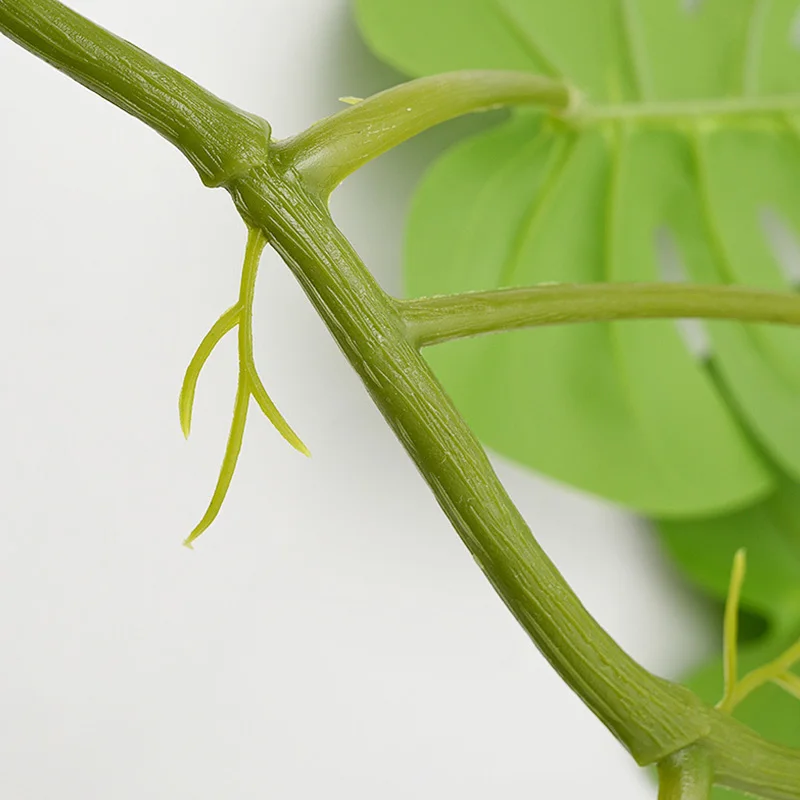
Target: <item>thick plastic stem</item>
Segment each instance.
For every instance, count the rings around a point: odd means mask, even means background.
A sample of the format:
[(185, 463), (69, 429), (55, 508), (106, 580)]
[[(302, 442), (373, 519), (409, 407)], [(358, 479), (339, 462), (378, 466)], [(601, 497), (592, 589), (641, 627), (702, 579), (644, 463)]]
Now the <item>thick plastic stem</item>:
[(0, 0), (0, 32), (82, 84), (144, 122), (178, 147), (195, 167), (206, 186), (218, 186), (266, 158), (270, 142), (270, 127), (265, 120), (237, 109), (221, 100), (189, 79), (133, 45), (96, 25), (55, 0)]
[(236, 203), (249, 225), (262, 224), (272, 244), (289, 265), (371, 395), (430, 486), (447, 516), (498, 593), (554, 667), (641, 763), (652, 763), (704, 736), (709, 727), (699, 700), (686, 690), (650, 674), (626, 655), (585, 609), (538, 544), (499, 481), (484, 452), (408, 336), (395, 302), (381, 290), (348, 242), (333, 224), (323, 202), (312, 197), (293, 172), (281, 173), (269, 164), (231, 186)]

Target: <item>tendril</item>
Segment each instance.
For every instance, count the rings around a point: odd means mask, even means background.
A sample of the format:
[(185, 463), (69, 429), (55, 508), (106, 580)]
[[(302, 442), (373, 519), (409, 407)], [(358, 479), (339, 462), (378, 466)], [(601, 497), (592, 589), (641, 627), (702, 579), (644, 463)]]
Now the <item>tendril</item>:
[(179, 417), (184, 436), (188, 438), (191, 428), (193, 403), (200, 372), (213, 350), (225, 335), (238, 325), (239, 368), (236, 397), (228, 440), (216, 485), (205, 514), (184, 542), (188, 548), (216, 519), (231, 483), (242, 445), (251, 395), (264, 414), (289, 444), (306, 456), (311, 454), (281, 414), (269, 396), (256, 369), (253, 352), (252, 324), (253, 302), (258, 266), (266, 241), (262, 232), (252, 227), (249, 231), (242, 273), (239, 298), (236, 304), (223, 313), (204, 337), (187, 367), (179, 397)]
[(740, 549), (735, 555), (725, 610), (723, 655), (725, 676), (725, 689), (723, 699), (716, 705), (720, 710), (730, 713), (752, 692), (766, 684), (771, 682), (800, 699), (800, 677), (790, 670), (800, 661), (800, 641), (796, 642), (775, 659), (765, 665), (752, 670), (739, 681), (737, 673), (737, 637), (739, 604), (745, 573), (746, 562), (745, 549)]

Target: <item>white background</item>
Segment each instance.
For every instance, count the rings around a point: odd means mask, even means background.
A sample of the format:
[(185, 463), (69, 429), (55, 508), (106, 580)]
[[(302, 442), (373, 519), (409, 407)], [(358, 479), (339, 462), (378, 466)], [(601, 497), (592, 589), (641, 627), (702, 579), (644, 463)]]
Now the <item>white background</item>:
[[(179, 545), (205, 509), (224, 448), (236, 377), (234, 339), (224, 342), (200, 378), (192, 439), (184, 443), (177, 419), (176, 395), (185, 365), (206, 329), (235, 299), (245, 232), (225, 193), (205, 190), (182, 157), (154, 133), (5, 40), (0, 40), (0, 492), (0, 795), (9, 800), (327, 798), (650, 798), (656, 794), (648, 778), (551, 671), (486, 583), (285, 268), (271, 253), (263, 261), (256, 310), (256, 354), (269, 391), (314, 454), (308, 461), (289, 448), (259, 414), (252, 414), (239, 468), (223, 513), (192, 553)], [(157, 55), (233, 102), (267, 117), (280, 137), (336, 110), (339, 95), (367, 95), (400, 79), (369, 56), (357, 37), (346, 0), (137, 0), (80, 0), (77, 9)], [(644, 522), (497, 460), (498, 469), (542, 542), (593, 613), (645, 666), (672, 677), (707, 653), (712, 622), (708, 610), (665, 565)], [(468, 122), (433, 132), (368, 167), (336, 194), (336, 217), (387, 288), (397, 292), (404, 211), (421, 170), (448, 143), (478, 123)]]

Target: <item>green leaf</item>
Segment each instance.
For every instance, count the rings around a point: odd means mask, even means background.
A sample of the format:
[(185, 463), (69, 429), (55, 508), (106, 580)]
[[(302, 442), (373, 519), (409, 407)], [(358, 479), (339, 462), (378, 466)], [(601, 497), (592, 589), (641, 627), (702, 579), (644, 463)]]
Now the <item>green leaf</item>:
[[(582, 128), (517, 112), (502, 127), (455, 147), (431, 168), (415, 198), (407, 232), (406, 275), (410, 295), (448, 293), (551, 281), (634, 281), (659, 279), (667, 241), (690, 280), (778, 288), (790, 285), (764, 229), (770, 218), (791, 233), (800, 229), (800, 55), (794, 43), (798, 4), (784, 0), (560, 0), (356, 0), (358, 18), (368, 43), (386, 60), (414, 75), (461, 68), (514, 68), (564, 76), (587, 94), (596, 112)], [(775, 479), (760, 450), (795, 479), (800, 479), (800, 331), (725, 323), (706, 325), (722, 391), (704, 362), (691, 353), (673, 322), (638, 322), (519, 332), (489, 339), (452, 343), (430, 350), (431, 363), (476, 432), (491, 447), (546, 474), (650, 514), (673, 517), (729, 512), (767, 494)]]
[[(657, 523), (659, 536), (666, 552), (692, 583), (720, 601), (720, 609), (726, 596), (734, 553), (742, 546), (747, 550), (747, 571), (741, 594), (741, 608), (755, 633), (747, 643), (740, 647), (739, 677), (771, 661), (800, 638), (800, 485), (782, 475), (776, 490), (764, 501), (739, 512), (712, 518)], [(768, 685), (757, 690), (736, 708), (734, 715), (770, 740), (800, 747), (800, 707), (797, 700), (776, 686)], [(686, 678), (685, 683), (707, 702), (716, 703), (723, 695), (721, 654), (695, 670)], [(744, 795), (715, 790), (714, 799), (744, 798)]]
[(742, 590), (741, 607), (763, 618), (769, 627), (783, 632), (800, 629), (800, 485), (781, 475), (777, 490), (763, 501), (740, 511), (717, 517), (657, 522), (660, 538), (667, 553), (693, 583), (720, 601), (725, 600), (734, 553), (743, 546), (747, 552), (747, 574)]
[[(800, 746), (800, 705), (797, 700), (785, 691), (773, 685), (766, 685), (745, 699), (735, 710), (734, 717), (752, 728), (769, 740), (795, 747)], [(800, 635), (800, 626), (792, 631), (774, 630), (755, 643), (744, 646), (740, 649), (739, 666), (741, 675), (770, 661), (794, 643)], [(705, 701), (712, 704), (716, 703), (723, 694), (721, 656), (711, 660), (688, 676), (685, 683)], [(712, 793), (713, 800), (747, 800), (748, 796), (741, 793), (715, 788)]]
[[(639, 325), (619, 324), (540, 329), (447, 344), (427, 351), (431, 363), (480, 437), (492, 447), (553, 476), (623, 503), (663, 515), (731, 506), (765, 491), (768, 481), (704, 369), (685, 351), (671, 323), (650, 322)], [(655, 271), (654, 250), (638, 237), (623, 234), (644, 228), (629, 216), (649, 214), (649, 189), (613, 154), (614, 144), (598, 133), (567, 137), (531, 117), (521, 117), (452, 151), (433, 168), (420, 189), (412, 210), (407, 258), (409, 291), (412, 295), (446, 293), (499, 285), (530, 284), (553, 279), (587, 282), (623, 277), (617, 270), (636, 262)], [(594, 212), (606, 205), (612, 188), (616, 196), (605, 216)], [(448, 187), (448, 203), (440, 203), (441, 186)]]

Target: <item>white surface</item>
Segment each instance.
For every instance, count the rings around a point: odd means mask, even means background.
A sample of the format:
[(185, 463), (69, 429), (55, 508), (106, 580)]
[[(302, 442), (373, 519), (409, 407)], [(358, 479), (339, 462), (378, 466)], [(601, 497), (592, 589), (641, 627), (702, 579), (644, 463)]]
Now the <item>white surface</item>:
[[(225, 193), (205, 190), (180, 155), (153, 133), (13, 45), (0, 39), (2, 183), (0, 187), (0, 487), (0, 796), (13, 800), (318, 798), (575, 798), (604, 795), (626, 800), (655, 797), (650, 782), (551, 671), (490, 589), (282, 264), (269, 254), (262, 268), (257, 306), (257, 354), (269, 391), (315, 454), (309, 462), (290, 449), (257, 413), (251, 419), (237, 476), (220, 519), (191, 553), (179, 544), (205, 509), (224, 445), (236, 378), (233, 340), (224, 343), (200, 380), (192, 440), (182, 441), (175, 398), (185, 364), (208, 326), (235, 298), (244, 231)], [(283, 136), (336, 109), (339, 95), (366, 95), (398, 79), (368, 55), (356, 37), (345, 0), (193, 2), (186, 0), (82, 0), (76, 8), (163, 58), (235, 103), (263, 114)], [(636, 657), (661, 674), (675, 674), (702, 654), (710, 620), (665, 567), (644, 525), (615, 510), (499, 462), (499, 469), (539, 537), (591, 610)], [(421, 169), (463, 126), (435, 132), (372, 165), (343, 188), (335, 203), (337, 218), (388, 288), (397, 289), (403, 211)]]

